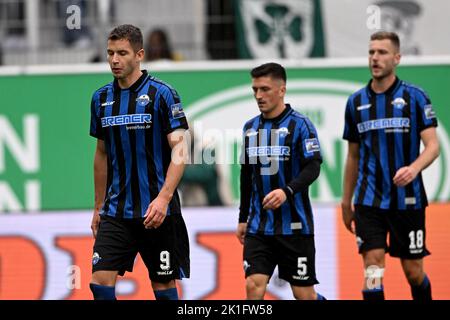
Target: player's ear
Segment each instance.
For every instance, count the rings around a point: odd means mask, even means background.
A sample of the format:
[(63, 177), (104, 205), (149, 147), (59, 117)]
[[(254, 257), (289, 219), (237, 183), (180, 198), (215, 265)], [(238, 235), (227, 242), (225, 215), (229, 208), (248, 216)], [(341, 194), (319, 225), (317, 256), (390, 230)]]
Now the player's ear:
[(280, 87), (280, 91), (279, 91), (281, 96), (284, 96), (286, 92), (286, 84), (283, 83)]
[(401, 54), (400, 53), (396, 53), (394, 62), (396, 66), (400, 63), (401, 58)]
[(140, 49), (140, 50), (136, 52), (136, 55), (139, 61), (143, 61), (145, 54), (144, 49)]

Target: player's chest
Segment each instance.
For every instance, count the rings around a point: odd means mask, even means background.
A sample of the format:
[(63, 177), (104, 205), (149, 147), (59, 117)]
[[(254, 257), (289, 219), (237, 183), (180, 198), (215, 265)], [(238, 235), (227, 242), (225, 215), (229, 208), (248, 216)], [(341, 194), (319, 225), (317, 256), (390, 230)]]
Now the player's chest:
[(155, 99), (147, 94), (141, 94), (124, 92), (108, 95), (101, 103), (99, 113), (101, 124), (104, 129), (109, 128), (121, 127), (125, 126), (128, 130), (147, 129), (151, 129), (155, 120), (158, 120), (155, 116)]
[(296, 153), (296, 145), (294, 142), (295, 131), (284, 126), (280, 126), (275, 128), (267, 128), (251, 129), (246, 132), (245, 137), (245, 150), (250, 161), (253, 159), (267, 159), (288, 161), (291, 159), (292, 155)]
[(365, 136), (372, 133), (377, 133), (392, 134), (394, 133), (409, 134), (416, 122), (415, 115), (415, 109), (410, 99), (405, 99), (401, 97), (392, 97), (380, 96), (366, 101), (362, 101), (360, 104), (355, 106), (355, 114), (357, 130), (360, 135)]

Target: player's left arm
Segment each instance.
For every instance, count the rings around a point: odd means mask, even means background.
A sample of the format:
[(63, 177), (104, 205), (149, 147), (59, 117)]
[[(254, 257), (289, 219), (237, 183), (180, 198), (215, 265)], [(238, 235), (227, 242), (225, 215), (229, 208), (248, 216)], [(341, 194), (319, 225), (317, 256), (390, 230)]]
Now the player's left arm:
[(281, 188), (269, 192), (264, 198), (262, 204), (264, 209), (277, 209), (289, 198), (306, 189), (316, 180), (320, 173), (320, 166), (322, 161), (319, 142), (316, 130), (310, 120), (306, 119), (300, 130), (299, 143), (301, 168), (302, 168), (298, 176), (294, 178)]
[(397, 186), (401, 187), (405, 186), (414, 180), (419, 173), (426, 168), (439, 156), (440, 150), (439, 143), (435, 127), (430, 127), (420, 132), (420, 135), (424, 145), (424, 148), (417, 159), (408, 166), (403, 167), (398, 170), (394, 176), (393, 181)]
[(420, 133), (420, 137), (424, 144), (424, 148), (417, 159), (409, 165), (399, 169), (394, 176), (393, 180), (394, 184), (400, 187), (405, 186), (414, 180), (420, 172), (429, 166), (439, 155), (439, 142), (437, 137), (436, 128), (438, 124), (436, 116), (430, 99), (426, 92), (417, 87), (416, 90), (412, 91), (416, 99), (416, 112), (418, 116), (418, 129)]
[(166, 216), (168, 206), (173, 196), (173, 194), (181, 179), (184, 171), (185, 165), (188, 159), (188, 147), (186, 130), (180, 129), (172, 132), (167, 135), (168, 141), (172, 151), (171, 160), (166, 175), (165, 181), (157, 197), (150, 203), (145, 216), (144, 225), (148, 228), (156, 228), (160, 226), (164, 220)]

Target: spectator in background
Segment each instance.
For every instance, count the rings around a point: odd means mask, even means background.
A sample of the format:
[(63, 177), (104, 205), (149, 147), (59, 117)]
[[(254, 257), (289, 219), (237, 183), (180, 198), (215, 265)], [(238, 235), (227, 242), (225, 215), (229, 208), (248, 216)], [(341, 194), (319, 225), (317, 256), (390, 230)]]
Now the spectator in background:
[(2, 38), (2, 47), (0, 50), (4, 49), (6, 52), (10, 49), (19, 50), (25, 50), (27, 47), (27, 42), (25, 34), (25, 5), (23, 0), (16, 1), (12, 1), (8, 2), (0, 3), (0, 23), (1, 21), (0, 35)]
[[(182, 204), (185, 206), (222, 206), (224, 203), (220, 194), (220, 177), (216, 163), (211, 163), (204, 158), (204, 155), (208, 154), (214, 159), (216, 150), (201, 146), (196, 145), (200, 143), (196, 138), (193, 130), (190, 130), (191, 142), (191, 146), (190, 151), (191, 159), (188, 165), (186, 165), (182, 179), (180, 183), (180, 187), (182, 199)], [(199, 159), (202, 161), (195, 161)]]
[(170, 43), (169, 37), (166, 32), (162, 29), (157, 28), (152, 30), (148, 35), (146, 42), (146, 61), (167, 60), (181, 60), (181, 56), (173, 52)]

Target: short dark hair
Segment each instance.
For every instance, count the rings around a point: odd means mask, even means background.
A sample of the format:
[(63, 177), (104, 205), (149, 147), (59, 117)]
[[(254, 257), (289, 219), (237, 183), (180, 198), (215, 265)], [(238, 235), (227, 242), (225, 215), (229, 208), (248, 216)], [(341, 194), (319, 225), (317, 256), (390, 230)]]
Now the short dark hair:
[(251, 74), (252, 78), (262, 77), (265, 76), (269, 76), (275, 79), (283, 80), (285, 83), (287, 79), (285, 68), (279, 64), (275, 63), (267, 63), (259, 66), (251, 70)]
[(400, 50), (400, 41), (399, 37), (395, 32), (379, 31), (371, 35), (370, 39), (371, 41), (376, 40), (383, 40), (387, 39), (391, 41), (398, 51)]
[(123, 24), (125, 25), (120, 25), (114, 28), (110, 33), (107, 40), (120, 40), (124, 39), (129, 41), (134, 51), (137, 52), (143, 48), (143, 38), (141, 30), (139, 28), (129, 24)]

